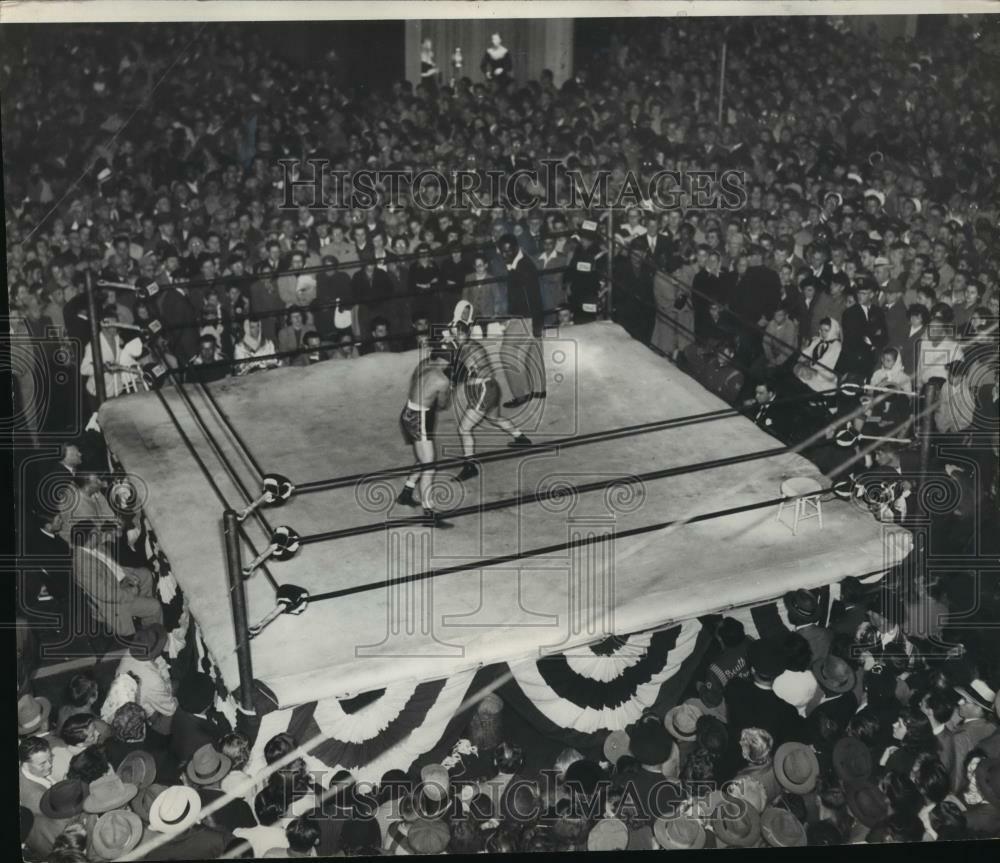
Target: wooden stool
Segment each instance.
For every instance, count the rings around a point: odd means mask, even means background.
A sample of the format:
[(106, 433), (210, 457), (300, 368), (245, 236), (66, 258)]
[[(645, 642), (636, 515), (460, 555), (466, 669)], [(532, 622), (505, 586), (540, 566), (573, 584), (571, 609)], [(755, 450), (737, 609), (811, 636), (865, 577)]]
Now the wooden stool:
[(782, 518), (783, 513), (786, 507), (793, 507), (793, 521), (790, 527), (794, 536), (800, 522), (817, 517), (820, 529), (823, 529), (821, 492), (823, 486), (816, 480), (809, 477), (794, 477), (785, 480), (781, 483), (780, 490), (783, 497), (791, 499), (780, 501), (776, 519), (789, 526)]

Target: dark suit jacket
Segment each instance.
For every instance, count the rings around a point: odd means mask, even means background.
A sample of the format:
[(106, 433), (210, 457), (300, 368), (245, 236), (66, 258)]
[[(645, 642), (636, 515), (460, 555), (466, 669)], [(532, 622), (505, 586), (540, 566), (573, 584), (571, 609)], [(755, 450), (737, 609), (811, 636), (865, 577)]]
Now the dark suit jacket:
[(215, 860), (220, 858), (226, 847), (233, 839), (231, 834), (197, 824), (144, 855), (141, 860), (157, 861), (176, 860), (181, 861), (204, 860)]
[(818, 723), (820, 717), (828, 718), (843, 732), (851, 718), (858, 710), (858, 700), (853, 691), (849, 691), (829, 700), (817, 705), (808, 716), (810, 723)]
[(805, 722), (794, 707), (779, 698), (770, 690), (761, 689), (750, 680), (736, 678), (726, 685), (725, 700), (730, 733), (738, 738), (744, 728), (757, 727), (767, 730), (776, 741), (793, 741), (808, 742), (809, 737)]
[(166, 334), (172, 352), (177, 358), (181, 365), (185, 365), (198, 353), (199, 341), (198, 316), (191, 298), (182, 294), (175, 288), (168, 286), (159, 294), (159, 310), (162, 323), (168, 330)]
[(61, 601), (69, 597), (72, 586), (71, 580), (72, 566), (72, 552), (67, 542), (59, 535), (51, 536), (45, 533), (39, 528), (34, 528), (26, 538), (26, 553), (29, 560), (34, 559), (36, 563), (28, 563), (30, 573), (36, 577), (47, 587), (54, 598)]
[(537, 337), (541, 336), (543, 329), (543, 307), (538, 268), (524, 252), (514, 269), (508, 271), (508, 310), (512, 316), (531, 319), (533, 334)]
[(115, 739), (110, 739), (104, 746), (110, 765), (116, 769), (128, 754), (134, 751), (145, 751), (153, 756), (156, 766), (156, 781), (161, 784), (168, 785), (176, 782), (179, 775), (178, 762), (169, 749), (169, 738), (147, 728), (145, 740), (138, 742), (128, 743)]
[[(238, 828), (248, 828), (257, 826), (257, 822), (253, 812), (247, 802), (241, 799), (233, 799), (224, 805), (211, 816), (217, 826), (230, 832)], [(207, 807), (221, 797), (225, 796), (225, 792), (213, 789), (197, 788), (203, 807)]]
[(674, 253), (674, 245), (672, 239), (666, 234), (657, 234), (655, 240), (655, 244), (651, 249), (648, 235), (638, 237), (631, 243), (631, 248), (641, 250), (643, 254), (643, 266), (652, 272), (661, 271), (670, 271)]
[(887, 328), (887, 344), (900, 349), (907, 341), (909, 330), (909, 319), (906, 306), (900, 301), (883, 309)]
[(901, 347), (901, 361), (905, 372), (912, 377), (915, 373), (919, 355), (920, 343), (926, 331), (926, 327), (922, 327), (915, 333), (909, 336), (909, 329)]
[[(875, 367), (879, 351), (888, 344), (888, 331), (884, 313), (880, 307), (870, 306), (867, 317), (859, 304), (845, 310), (842, 318), (843, 346), (837, 369), (838, 372), (858, 375), (867, 378)], [(866, 337), (870, 344), (865, 341)]]
[(171, 725), (170, 744), (170, 751), (180, 764), (185, 764), (198, 749), (206, 744), (214, 745), (226, 731), (210, 720), (195, 716), (179, 708), (174, 715)]

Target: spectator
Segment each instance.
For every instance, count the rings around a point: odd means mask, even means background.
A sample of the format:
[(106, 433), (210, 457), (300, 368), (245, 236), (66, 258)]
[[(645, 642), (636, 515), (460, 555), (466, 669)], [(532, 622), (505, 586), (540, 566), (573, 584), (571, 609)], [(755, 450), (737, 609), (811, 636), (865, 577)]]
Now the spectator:
[(243, 322), (243, 337), (236, 345), (234, 349), (234, 372), (237, 376), (241, 376), (277, 367), (280, 363), (279, 359), (273, 356), (276, 353), (274, 343), (262, 335), (262, 321), (255, 319), (248, 319)]
[(93, 604), (94, 614), (117, 636), (128, 638), (136, 632), (133, 619), (138, 617), (144, 626), (161, 624), (163, 617), (160, 602), (153, 595), (152, 575), (148, 570), (119, 566), (109, 553), (109, 544), (113, 538), (113, 532), (93, 521), (79, 521), (74, 529), (73, 578)]

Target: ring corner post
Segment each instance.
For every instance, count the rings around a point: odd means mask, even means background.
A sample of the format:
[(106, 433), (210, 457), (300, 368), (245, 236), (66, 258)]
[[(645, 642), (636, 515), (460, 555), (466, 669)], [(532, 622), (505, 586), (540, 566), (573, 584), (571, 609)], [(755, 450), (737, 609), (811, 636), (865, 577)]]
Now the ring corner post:
[(251, 714), (255, 713), (254, 702), (254, 685), (247, 605), (242, 570), (238, 515), (231, 509), (226, 509), (223, 516), (223, 522), (229, 592), (233, 616), (233, 620), (240, 685), (239, 703), (242, 710)]

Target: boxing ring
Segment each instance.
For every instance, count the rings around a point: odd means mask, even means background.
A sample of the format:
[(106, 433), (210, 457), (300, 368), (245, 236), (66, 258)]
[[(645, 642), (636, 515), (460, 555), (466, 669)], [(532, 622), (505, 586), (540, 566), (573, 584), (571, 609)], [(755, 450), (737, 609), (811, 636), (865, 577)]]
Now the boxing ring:
[[(262, 473), (288, 476), (297, 490), (281, 507), (259, 508), (241, 523), (243, 564), (267, 546), (276, 526), (288, 526), (303, 539), (298, 553), (286, 560), (269, 560), (244, 583), (249, 621), (260, 621), (275, 607), (275, 586), (294, 583), (311, 597), (302, 614), (281, 614), (251, 641), (253, 672), (283, 708), (330, 697), (348, 697), (408, 681), (445, 680), (485, 665), (567, 653), (615, 634), (624, 636), (779, 596), (788, 589), (828, 585), (846, 576), (882, 572), (910, 551), (901, 532), (888, 543), (885, 528), (848, 502), (826, 501), (823, 528), (812, 523), (795, 534), (775, 519), (781, 481), (795, 475), (821, 477), (813, 467), (610, 322), (564, 329), (543, 338), (548, 395), (509, 414), (537, 444), (529, 450), (504, 451), (505, 436), (480, 426), (476, 450), (485, 453), (480, 476), (461, 485), (452, 479), (458, 467), (438, 471), (438, 506), (455, 526), (445, 531), (417, 521), (393, 500), (413, 459), (396, 425), (417, 352), (372, 355), (302, 368), (284, 368), (197, 388), (140, 394), (104, 403), (99, 419), (114, 456), (149, 489), (144, 507), (226, 684), (233, 691), (240, 682), (219, 494), (239, 510), (259, 494)], [(460, 455), (455, 416), (447, 411), (438, 422), (439, 459)]]

